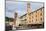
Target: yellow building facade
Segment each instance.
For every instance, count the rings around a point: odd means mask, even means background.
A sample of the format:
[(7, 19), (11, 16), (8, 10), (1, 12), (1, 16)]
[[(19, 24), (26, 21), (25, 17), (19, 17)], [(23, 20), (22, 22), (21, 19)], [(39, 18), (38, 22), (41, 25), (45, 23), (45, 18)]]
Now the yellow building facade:
[(20, 17), (21, 24), (42, 24), (44, 21), (44, 7), (42, 7), (32, 12), (31, 13), (30, 3), (27, 3), (27, 13), (24, 15)]

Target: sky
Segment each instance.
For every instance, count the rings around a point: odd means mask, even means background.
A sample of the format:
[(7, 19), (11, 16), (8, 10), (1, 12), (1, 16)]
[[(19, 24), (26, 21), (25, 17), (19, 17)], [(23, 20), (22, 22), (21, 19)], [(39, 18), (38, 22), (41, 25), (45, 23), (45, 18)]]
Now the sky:
[[(27, 2), (20, 2), (10, 1), (6, 1), (6, 15), (5, 16), (9, 17), (14, 18), (14, 13), (17, 12), (18, 14), (18, 16), (22, 16), (22, 15), (26, 14), (27, 8)], [(30, 6), (32, 12), (41, 7), (43, 7), (43, 3), (37, 2), (30, 2), (31, 5)]]

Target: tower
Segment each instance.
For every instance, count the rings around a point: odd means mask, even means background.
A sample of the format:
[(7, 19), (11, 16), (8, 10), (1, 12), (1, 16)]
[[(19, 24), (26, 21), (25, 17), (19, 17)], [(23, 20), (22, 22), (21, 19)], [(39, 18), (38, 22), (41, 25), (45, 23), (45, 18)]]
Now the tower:
[(16, 29), (16, 25), (17, 15), (19, 15), (15, 12), (14, 16), (13, 27), (12, 29)]
[(14, 17), (14, 26), (16, 26), (17, 14), (18, 16), (17, 12), (15, 12)]
[(28, 25), (30, 20), (31, 22), (30, 16), (31, 18), (30, 12), (31, 14), (30, 2), (27, 2), (27, 17), (26, 15), (27, 21), (27, 23)]
[(28, 14), (31, 13), (30, 2), (27, 2), (27, 12)]
[(18, 13), (16, 11), (15, 14), (15, 26), (18, 27), (20, 22), (19, 19)]

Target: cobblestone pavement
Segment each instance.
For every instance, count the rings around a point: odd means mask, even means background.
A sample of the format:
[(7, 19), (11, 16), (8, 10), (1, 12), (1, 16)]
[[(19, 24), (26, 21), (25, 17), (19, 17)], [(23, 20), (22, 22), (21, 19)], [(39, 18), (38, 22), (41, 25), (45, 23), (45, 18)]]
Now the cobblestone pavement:
[(44, 28), (42, 26), (36, 27), (38, 26), (33, 26), (31, 27), (18, 27), (15, 29), (20, 30), (24, 30), (31, 29), (35, 29)]

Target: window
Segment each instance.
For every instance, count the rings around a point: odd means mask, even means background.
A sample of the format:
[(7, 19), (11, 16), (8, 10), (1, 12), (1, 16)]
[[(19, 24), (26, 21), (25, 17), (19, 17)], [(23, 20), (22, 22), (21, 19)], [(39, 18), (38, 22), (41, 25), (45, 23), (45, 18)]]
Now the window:
[(36, 20), (37, 22), (37, 19)]
[(42, 18), (41, 19), (42, 21)]
[(27, 20), (26, 18), (25, 21)]
[(28, 22), (31, 23), (31, 21)]
[(31, 19), (31, 16), (29, 16), (29, 19)]
[(32, 17), (33, 19), (33, 16)]
[(39, 14), (42, 16), (42, 13)]
[(36, 16), (37, 18), (37, 15)]
[(33, 20), (32, 21), (33, 23)]

